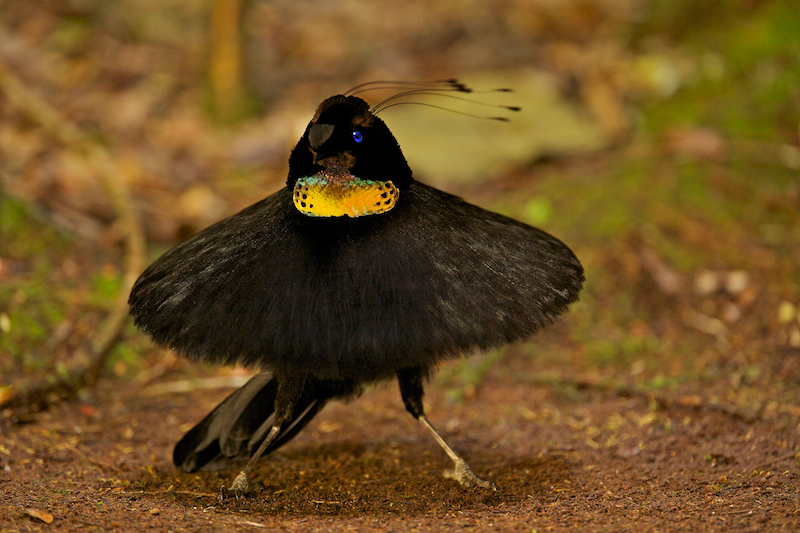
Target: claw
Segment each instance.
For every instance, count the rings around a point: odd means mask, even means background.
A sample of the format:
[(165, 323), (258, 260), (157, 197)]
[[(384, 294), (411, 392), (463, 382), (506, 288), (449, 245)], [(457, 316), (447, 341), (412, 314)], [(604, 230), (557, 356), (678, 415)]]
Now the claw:
[(227, 499), (234, 498), (238, 500), (245, 497), (251, 490), (250, 485), (247, 479), (247, 475), (242, 471), (236, 477), (230, 487), (221, 486), (220, 490), (219, 499), (220, 503), (224, 502)]
[(465, 461), (460, 462), (456, 462), (453, 470), (446, 470), (444, 473), (444, 477), (457, 481), (461, 486), (468, 487), (475, 485), (487, 489), (497, 491), (497, 488), (495, 484), (489, 481), (484, 480), (475, 475)]

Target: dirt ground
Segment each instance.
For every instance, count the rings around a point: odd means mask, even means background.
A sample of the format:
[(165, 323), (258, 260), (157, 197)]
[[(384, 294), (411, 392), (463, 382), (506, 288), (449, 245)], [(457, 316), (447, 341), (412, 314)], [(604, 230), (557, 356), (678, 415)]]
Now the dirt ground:
[(797, 531), (800, 526), (800, 502), (797, 452), (788, 439), (796, 433), (800, 409), (745, 413), (685, 396), (671, 401), (597, 387), (560, 387), (536, 382), (530, 362), (512, 349), (469, 400), (449, 405), (435, 381), (428, 394), (430, 418), (479, 474), (497, 484), (498, 491), (463, 488), (441, 475), (449, 460), (404, 410), (394, 384), (370, 390), (351, 404), (331, 404), (290, 444), (260, 462), (250, 480), (264, 483), (261, 491), (243, 501), (217, 502), (218, 487), (229, 483), (236, 472), (184, 474), (171, 465), (171, 448), (185, 429), (206, 414), (228, 392), (223, 390), (147, 395), (139, 388), (108, 378), (81, 403), (62, 404), (23, 423), (2, 420), (0, 526), (3, 531), (144, 531), (289, 530), (294, 531), (407, 530), (620, 531)]
[[(73, 0), (0, 1), (0, 406), (30, 382), (47, 383), (80, 367), (104, 337), (108, 355), (97, 382), (50, 406), (0, 408), (0, 532), (57, 531), (800, 531), (800, 110), (797, 0), (666, 1), (654, 0), (491, 0), (455, 10), (446, 2), (384, 0), (371, 2)], [(522, 345), (445, 364), (427, 387), (427, 416), (478, 475), (497, 484), (497, 492), (461, 487), (441, 474), (452, 464), (428, 434), (405, 410), (395, 383), (374, 387), (349, 404), (331, 403), (288, 445), (260, 461), (249, 479), (262, 487), (245, 500), (218, 502), (219, 486), (230, 484), (237, 470), (185, 475), (171, 465), (174, 443), (231, 391), (212, 377), (243, 379), (241, 370), (203, 368), (164, 353), (128, 321), (106, 338), (104, 327), (147, 263), (187, 236), (283, 187), (288, 155), (321, 99), (371, 79), (432, 80), (456, 75), (508, 106), (522, 106), (510, 124), (481, 121), (416, 105), (392, 108), (384, 116), (421, 181), (544, 229), (567, 242), (586, 267), (586, 287), (563, 320)], [(496, 113), (479, 102), (467, 114)]]

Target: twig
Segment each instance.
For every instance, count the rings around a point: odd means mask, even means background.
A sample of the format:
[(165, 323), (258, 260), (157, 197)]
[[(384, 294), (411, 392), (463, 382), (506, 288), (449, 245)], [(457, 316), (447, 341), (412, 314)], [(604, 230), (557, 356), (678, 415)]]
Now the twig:
[(752, 515), (758, 509), (747, 509), (745, 510), (733, 511), (726, 513), (728, 516), (745, 515)]
[(62, 115), (0, 63), (0, 91), (12, 106), (39, 124), (57, 140), (83, 154), (94, 168), (105, 186), (125, 234), (125, 271), (121, 289), (114, 306), (91, 340), (91, 347), (87, 363), (73, 367), (66, 376), (55, 375), (31, 382), (10, 385), (4, 389), (0, 407), (18, 407), (34, 404), (45, 405), (53, 401), (53, 397), (64, 399), (72, 398), (81, 388), (93, 384), (102, 372), (109, 354), (118, 339), (128, 315), (127, 297), (136, 279), (143, 268), (145, 259), (145, 242), (140, 222), (131, 202), (128, 189), (121, 178), (107, 149), (81, 130), (78, 126)]
[(211, 42), (209, 64), (209, 77), (213, 109), (217, 117), (225, 121), (230, 121), (236, 118), (237, 113), (241, 113), (243, 99), (241, 57), (241, 32), (240, 28), (242, 7), (240, 0), (213, 0), (212, 5), (210, 25)]
[(800, 454), (800, 450), (795, 450), (790, 453), (780, 456), (753, 466), (748, 468), (747, 472), (751, 472), (755, 470), (760, 470), (782, 461), (793, 458), (797, 458)]
[(164, 489), (165, 490), (151, 491), (126, 491), (125, 494), (138, 494), (145, 495), (168, 494), (173, 494), (186, 495), (198, 497), (212, 497), (217, 498), (219, 494), (213, 493), (205, 493), (189, 491), (174, 490)]
[(186, 392), (194, 390), (199, 390), (223, 388), (237, 388), (243, 386), (253, 376), (224, 376), (220, 377), (216, 377), (200, 379), (182, 380), (165, 383), (154, 384), (145, 388), (140, 394), (144, 396), (152, 396), (180, 392)]

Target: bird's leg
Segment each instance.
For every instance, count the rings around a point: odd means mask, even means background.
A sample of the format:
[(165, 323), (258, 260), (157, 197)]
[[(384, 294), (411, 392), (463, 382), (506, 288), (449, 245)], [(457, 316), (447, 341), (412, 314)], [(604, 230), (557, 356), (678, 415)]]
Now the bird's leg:
[(221, 486), (219, 498), (221, 502), (230, 497), (240, 498), (250, 492), (250, 487), (247, 477), (261, 456), (275, 439), (293, 422), (295, 409), (302, 396), (306, 383), (306, 376), (278, 376), (279, 383), (274, 404), (274, 411), (275, 415), (273, 425), (269, 432), (258, 448), (248, 461), (244, 468), (236, 477), (230, 487)]
[(445, 471), (444, 476), (453, 479), (463, 486), (476, 485), (488, 489), (497, 490), (496, 486), (491, 482), (483, 480), (474, 474), (469, 466), (459, 454), (454, 450), (450, 446), (428, 420), (425, 414), (422, 400), (424, 392), (424, 384), (425, 370), (421, 367), (412, 367), (397, 372), (401, 395), (407, 410), (429, 430), (434, 438), (454, 463), (454, 470)]

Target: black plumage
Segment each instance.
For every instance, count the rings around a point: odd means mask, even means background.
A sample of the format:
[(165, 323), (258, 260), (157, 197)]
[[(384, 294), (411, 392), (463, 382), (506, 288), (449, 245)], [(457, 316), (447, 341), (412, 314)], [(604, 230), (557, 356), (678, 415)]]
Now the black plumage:
[[(131, 291), (130, 306), (137, 325), (159, 342), (190, 358), (214, 363), (251, 365), (265, 371), (229, 397), (175, 447), (174, 462), (186, 470), (226, 466), (231, 460), (250, 456), (261, 443), (267, 452), (289, 440), (332, 398), (357, 396), (363, 384), (397, 375), (406, 407), (433, 431), (422, 411), (422, 381), (439, 361), (477, 349), (484, 349), (524, 338), (551, 322), (577, 299), (584, 278), (582, 266), (566, 245), (543, 231), (480, 208), (414, 180), (395, 138), (384, 124), (359, 97), (335, 96), (323, 102), (291, 155), (286, 188), (203, 231), (163, 255), (144, 272)], [(395, 205), (384, 213), (359, 216), (307, 216), (298, 205), (301, 185), (321, 181), (370, 190), (388, 183), (400, 191)], [(477, 478), (451, 449), (440, 441), (455, 462), (459, 482), (491, 485)], [(250, 463), (232, 489), (237, 496), (246, 490)]]

